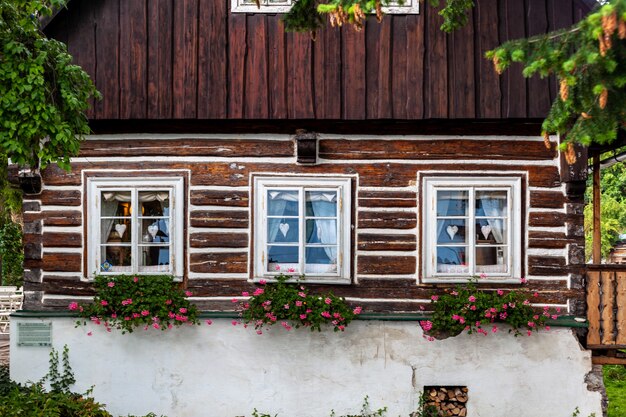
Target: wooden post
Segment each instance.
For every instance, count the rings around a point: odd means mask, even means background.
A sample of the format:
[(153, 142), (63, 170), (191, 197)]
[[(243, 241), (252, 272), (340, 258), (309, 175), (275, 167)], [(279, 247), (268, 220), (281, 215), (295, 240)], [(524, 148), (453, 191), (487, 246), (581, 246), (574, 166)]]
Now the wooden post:
[(601, 211), (600, 207), (601, 202), (600, 177), (600, 156), (599, 152), (595, 152), (593, 158), (593, 235), (592, 258), (592, 262), (595, 264), (601, 264)]

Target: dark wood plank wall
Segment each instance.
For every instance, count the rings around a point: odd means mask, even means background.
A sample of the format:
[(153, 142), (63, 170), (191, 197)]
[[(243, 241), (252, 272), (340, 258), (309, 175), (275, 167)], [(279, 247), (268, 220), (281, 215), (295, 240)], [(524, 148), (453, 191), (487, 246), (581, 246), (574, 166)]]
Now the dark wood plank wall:
[[(353, 199), (355, 234), (352, 246), (354, 251), (354, 284), (346, 286), (319, 286), (344, 296), (373, 299), (364, 303), (369, 311), (415, 311), (419, 305), (406, 299), (427, 300), (432, 291), (443, 291), (451, 285), (418, 285), (419, 227), (419, 205), (417, 176), (421, 170), (488, 172), (523, 176), (526, 186), (524, 207), (531, 207), (523, 229), (527, 232), (524, 274), (531, 279), (526, 289), (539, 294), (535, 301), (542, 303), (584, 305), (583, 293), (575, 280), (568, 288), (567, 274), (579, 274), (584, 266), (582, 226), (582, 215), (562, 191), (554, 142), (548, 151), (540, 138), (523, 140), (492, 140), (440, 138), (435, 142), (421, 138), (394, 140), (375, 139), (351, 140), (338, 136), (322, 138), (319, 143), (320, 165), (295, 165), (294, 142), (286, 136), (270, 139), (240, 138), (198, 138), (168, 139), (166, 148), (162, 140), (146, 135), (140, 139), (90, 140), (84, 143), (79, 160), (74, 162), (69, 174), (52, 165), (43, 171), (44, 191), (39, 195), (26, 198), (24, 219), (28, 308), (46, 308), (65, 307), (72, 296), (92, 294), (91, 283), (84, 281), (85, 244), (84, 229), (84, 176), (188, 175), (187, 232), (189, 260), (187, 286), (200, 296), (209, 298), (200, 305), (208, 309), (233, 308), (227, 303), (222, 305), (219, 297), (235, 297), (243, 290), (249, 290), (250, 216), (250, 178), (252, 173), (327, 174), (358, 176)], [(63, 297), (54, 297), (41, 300), (43, 294)], [(177, 158), (171, 158), (173, 148)]]
[(554, 82), (538, 79), (524, 80), (518, 65), (498, 78), (490, 62), (483, 58), (484, 52), (504, 41), (571, 25), (588, 11), (582, 0), (480, 0), (472, 12), (467, 26), (449, 36), (439, 31), (441, 19), (431, 7), (423, 7), (420, 15), (387, 16), (379, 26), (372, 18), (360, 34), (351, 28), (329, 29), (320, 32), (316, 43), (306, 34), (284, 33), (279, 16), (263, 14), (231, 14), (228, 0), (76, 0), (47, 29), (49, 34), (67, 42), (76, 62), (91, 75), (104, 97), (88, 114), (93, 119), (406, 119), (539, 118), (545, 115), (555, 94)]

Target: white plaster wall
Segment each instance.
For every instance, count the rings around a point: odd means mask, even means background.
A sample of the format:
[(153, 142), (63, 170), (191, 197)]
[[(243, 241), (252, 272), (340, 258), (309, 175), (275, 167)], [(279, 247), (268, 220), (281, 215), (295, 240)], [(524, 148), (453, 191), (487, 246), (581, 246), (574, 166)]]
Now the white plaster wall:
[[(53, 345), (61, 352), (65, 343), (69, 346), (71, 364), (77, 378), (76, 391), (83, 391), (95, 384), (94, 396), (115, 415), (142, 414), (152, 411), (172, 417), (225, 417), (250, 416), (253, 408), (282, 417), (327, 417), (333, 408), (338, 415), (357, 412), (365, 395), (369, 395), (372, 408), (388, 406), (388, 417), (407, 416), (416, 409), (419, 393), (426, 385), (464, 385), (469, 387), (468, 417), (570, 417), (577, 406), (584, 417), (594, 412), (601, 417), (600, 394), (587, 391), (584, 378), (591, 368), (590, 353), (581, 349), (571, 330), (562, 328), (527, 337), (515, 338), (505, 332), (487, 336), (463, 335), (443, 341), (427, 342), (415, 322), (354, 321), (343, 335), (331, 332), (313, 333), (302, 329), (290, 332), (277, 328), (258, 336), (253, 329), (234, 327), (228, 319), (214, 320), (212, 326), (190, 327), (163, 332), (152, 329), (124, 335), (118, 332), (108, 333), (96, 326), (74, 328), (74, 320), (67, 318), (43, 319), (13, 318), (11, 328), (16, 333), (17, 321), (53, 321)], [(11, 375), (16, 381), (38, 380), (47, 372), (49, 348), (16, 347), (17, 335), (11, 334)]]

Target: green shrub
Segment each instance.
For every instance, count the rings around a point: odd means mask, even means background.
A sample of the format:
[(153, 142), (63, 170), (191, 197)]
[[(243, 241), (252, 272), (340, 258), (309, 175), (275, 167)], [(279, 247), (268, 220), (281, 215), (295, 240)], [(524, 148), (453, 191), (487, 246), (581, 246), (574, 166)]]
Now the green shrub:
[(11, 222), (7, 222), (0, 227), (0, 253), (1, 275), (0, 283), (3, 285), (21, 287), (23, 283), (23, 262), (24, 258), (22, 242), (22, 230), (19, 224)]
[(76, 322), (77, 326), (86, 325), (88, 320), (97, 325), (103, 325), (108, 332), (113, 328), (120, 329), (122, 333), (131, 332), (138, 327), (143, 327), (146, 331), (151, 327), (164, 330), (185, 324), (191, 325), (199, 324), (197, 307), (191, 304), (187, 298), (192, 292), (181, 290), (175, 282), (172, 276), (166, 275), (143, 276), (121, 275), (119, 276), (96, 276), (94, 284), (96, 293), (93, 303), (84, 305), (73, 302), (67, 307), (71, 310), (77, 312), (84, 318)]

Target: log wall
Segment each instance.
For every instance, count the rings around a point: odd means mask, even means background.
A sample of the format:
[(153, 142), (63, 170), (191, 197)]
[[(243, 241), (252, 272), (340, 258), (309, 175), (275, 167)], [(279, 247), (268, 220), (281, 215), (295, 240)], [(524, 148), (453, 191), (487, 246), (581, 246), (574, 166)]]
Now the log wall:
[[(201, 308), (232, 310), (231, 298), (250, 288), (251, 175), (268, 173), (303, 174), (335, 174), (353, 176), (354, 196), (352, 203), (354, 224), (352, 285), (315, 285), (365, 305), (369, 311), (417, 311), (423, 304), (427, 309), (431, 293), (448, 289), (451, 285), (420, 284), (420, 196), (419, 177), (427, 173), (446, 172), (458, 175), (511, 175), (522, 176), (526, 225), (523, 232), (523, 271), (529, 282), (523, 289), (540, 294), (533, 300), (540, 304), (583, 306), (584, 297), (579, 281), (571, 279), (584, 267), (582, 224), (582, 214), (576, 202), (568, 200), (561, 182), (555, 142), (548, 151), (539, 137), (410, 137), (368, 137), (365, 141), (353, 136), (320, 135), (318, 164), (297, 165), (293, 138), (286, 135), (196, 135), (93, 136), (84, 144), (80, 156), (74, 159), (69, 174), (52, 165), (43, 171), (44, 188), (41, 194), (27, 198), (24, 205), (27, 309), (65, 308), (72, 297), (92, 295), (91, 284), (84, 279), (85, 271), (85, 178), (89, 176), (178, 175), (186, 177), (186, 286), (193, 291)], [(486, 285), (490, 287), (520, 288), (516, 285)]]

